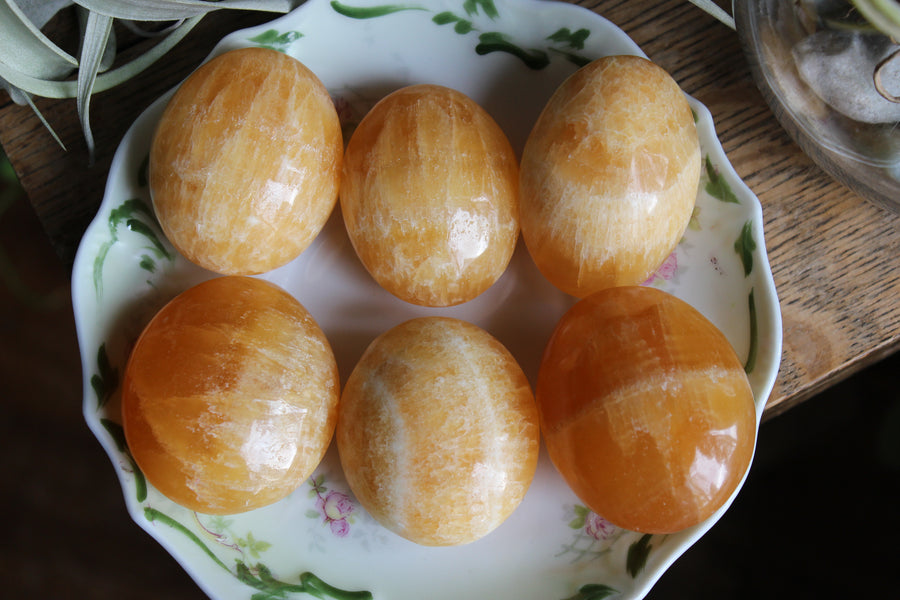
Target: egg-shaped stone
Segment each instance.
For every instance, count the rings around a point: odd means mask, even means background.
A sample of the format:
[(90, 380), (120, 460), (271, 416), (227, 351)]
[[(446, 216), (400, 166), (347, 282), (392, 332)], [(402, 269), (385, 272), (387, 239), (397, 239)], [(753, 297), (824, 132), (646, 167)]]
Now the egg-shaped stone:
[(338, 370), (330, 345), (311, 315), (296, 299), (276, 285), (251, 277), (227, 276), (200, 283), (175, 297), (154, 316), (137, 340), (126, 367), (122, 389), (123, 423), (129, 450), (149, 482), (168, 498), (192, 510), (209, 514), (232, 514), (258, 508), (282, 499), (299, 486), (319, 464), (333, 436), (339, 396)]
[(266, 272), (295, 259), (317, 237), (337, 202), (343, 147), (341, 127), (334, 104), (319, 78), (299, 61), (284, 53), (264, 48), (243, 48), (223, 53), (201, 66), (182, 83), (164, 109), (153, 138), (149, 161), (149, 182), (153, 206), (166, 238), (190, 261), (219, 274), (248, 275)]
[(596, 59), (567, 78), (550, 98), (530, 133), (523, 151), (520, 172), (520, 220), (523, 239), (540, 272), (559, 289), (578, 298), (607, 287), (640, 284), (648, 279), (676, 247), (688, 225), (697, 196), (701, 165), (700, 146), (693, 114), (683, 92), (668, 73), (647, 59), (635, 56), (613, 56)]
[(604, 289), (576, 303), (560, 320), (546, 348), (539, 372), (536, 393), (543, 435), (550, 458), (577, 496), (592, 510), (620, 528), (649, 533), (672, 533), (703, 522), (728, 501), (743, 479), (753, 455), (756, 433), (756, 415), (753, 393), (743, 367), (730, 343), (717, 327), (687, 303), (657, 288), (635, 286)]
[(446, 317), (421, 317), (400, 324), (375, 339), (362, 356), (345, 385), (340, 404), (336, 439), (343, 471), (354, 494), (366, 510), (387, 529), (418, 544), (433, 546), (460, 545), (479, 539), (499, 527), (522, 501), (535, 473), (539, 446), (538, 415), (530, 385), (515, 359), (501, 343), (484, 330), (468, 322)]
[(463, 93), (443, 86), (420, 84), (394, 91), (376, 104), (356, 128), (346, 149), (340, 195), (341, 210), (351, 243), (366, 269), (382, 287), (406, 302), (427, 306), (451, 306), (471, 300), (487, 289), (503, 274), (511, 258), (518, 238), (518, 162), (505, 134), (486, 111)]

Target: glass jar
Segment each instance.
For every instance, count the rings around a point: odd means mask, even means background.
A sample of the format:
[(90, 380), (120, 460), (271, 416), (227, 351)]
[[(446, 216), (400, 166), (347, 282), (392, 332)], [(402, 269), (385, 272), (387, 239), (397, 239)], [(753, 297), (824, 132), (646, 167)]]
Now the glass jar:
[(810, 158), (833, 176), (864, 197), (900, 214), (900, 45), (861, 14), (853, 2), (843, 0), (734, 0), (735, 23), (756, 83), (782, 125)]

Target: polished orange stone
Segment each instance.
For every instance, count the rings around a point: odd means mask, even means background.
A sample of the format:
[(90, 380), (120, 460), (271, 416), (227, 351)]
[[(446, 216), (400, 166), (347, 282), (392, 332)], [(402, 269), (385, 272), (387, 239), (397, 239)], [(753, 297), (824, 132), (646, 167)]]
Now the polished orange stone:
[(649, 60), (634, 56), (603, 57), (576, 71), (555, 91), (532, 129), (523, 151), (520, 172), (520, 221), (524, 242), (541, 273), (560, 290), (580, 298), (606, 287), (642, 284), (660, 266), (681, 239), (691, 216), (698, 190), (701, 163), (699, 139), (691, 109), (683, 92), (669, 74)]
[(368, 512), (387, 529), (417, 543), (432, 546), (460, 545), (479, 539), (498, 527), (520, 504), (535, 474), (539, 445), (538, 415), (530, 385), (516, 361), (501, 343), (479, 327), (461, 320), (443, 317), (426, 317), (410, 320), (381, 335), (369, 346), (347, 381), (340, 401), (336, 440), (344, 473), (353, 492)]
[(355, 130), (347, 146), (340, 192), (341, 210), (351, 242), (364, 266), (381, 286), (406, 302), (428, 306), (451, 306), (473, 299), (493, 284), (504, 273), (515, 248), (518, 235), (518, 161), (505, 134), (487, 112), (464, 94), (446, 87), (422, 84), (406, 87), (389, 94), (373, 107)]
[(552, 461), (576, 494), (592, 510), (621, 528), (648, 533), (672, 533), (702, 522), (723, 505), (737, 488), (750, 464), (756, 437), (756, 414), (752, 391), (741, 363), (725, 336), (697, 310), (674, 296), (650, 287), (619, 287), (598, 292), (575, 304), (561, 319), (546, 348), (536, 388), (542, 431)]
[(122, 405), (125, 434), (130, 452), (150, 483), (175, 502), (202, 513), (229, 514), (261, 507), (285, 497), (308, 477), (321, 460), (333, 436), (339, 392), (338, 372), (330, 345), (310, 314), (289, 294), (273, 284), (254, 278), (232, 276), (209, 280), (183, 292), (156, 314), (138, 339), (127, 364), (123, 385)]
[(343, 146), (343, 138), (337, 113), (329, 94), (316, 75), (297, 60), (281, 52), (260, 48), (244, 48), (223, 53), (197, 69), (178, 89), (164, 110), (152, 141), (149, 163), (149, 183), (154, 208), (165, 235), (182, 255), (198, 265), (221, 274), (248, 275), (269, 271), (297, 257), (321, 231), (337, 201)]

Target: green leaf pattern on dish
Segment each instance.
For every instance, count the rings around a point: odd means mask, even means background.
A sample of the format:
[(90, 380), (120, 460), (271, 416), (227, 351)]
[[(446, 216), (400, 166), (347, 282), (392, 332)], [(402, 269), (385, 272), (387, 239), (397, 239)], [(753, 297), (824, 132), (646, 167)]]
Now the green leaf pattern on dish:
[(752, 221), (748, 220), (744, 224), (738, 237), (734, 244), (735, 251), (740, 257), (743, 267), (745, 277), (751, 273), (753, 268), (753, 251), (756, 250), (756, 244), (753, 238), (752, 225)]
[[(507, 53), (517, 58), (530, 69), (541, 70), (551, 63), (550, 52), (557, 53), (574, 64), (582, 66), (590, 62), (590, 58), (578, 54), (575, 50), (582, 50), (591, 31), (581, 28), (573, 32), (567, 28), (561, 28), (546, 36), (547, 46), (543, 48), (524, 48), (505, 32), (493, 30), (491, 22), (499, 18), (499, 13), (493, 0), (466, 0), (462, 3), (460, 12), (444, 10), (433, 15), (431, 21), (439, 26), (452, 25), (455, 32), (462, 35), (478, 33), (478, 41), (474, 48), (477, 55), (485, 55), (497, 52)], [(371, 6), (354, 6), (333, 0), (330, 5), (338, 14), (355, 19), (368, 19), (379, 18), (405, 11), (430, 11), (426, 8), (412, 4), (387, 4)], [(477, 21), (482, 15), (488, 21), (480, 27)]]
[[(732, 189), (726, 177), (721, 174), (708, 155), (704, 157), (703, 188), (706, 193), (722, 202), (730, 204), (740, 204), (739, 199)], [(740, 259), (745, 280), (752, 274), (754, 265), (754, 255), (758, 246), (754, 236), (752, 220), (745, 220), (733, 244), (733, 249)], [(745, 372), (749, 374), (755, 369), (759, 343), (758, 318), (753, 288), (751, 287), (748, 297), (749, 327), (749, 343), (747, 357), (744, 366)]]
[(148, 223), (155, 223), (155, 216), (147, 204), (141, 198), (130, 198), (111, 211), (108, 219), (109, 237), (98, 251), (93, 267), (93, 277), (96, 296), (100, 299), (103, 289), (103, 268), (110, 249), (119, 241), (120, 229), (123, 228), (143, 236), (149, 244), (146, 248), (150, 253), (141, 255), (138, 259), (140, 268), (151, 272), (155, 271), (156, 263), (160, 260), (174, 261), (175, 253), (167, 248), (153, 226)]
[(748, 307), (750, 318), (750, 340), (747, 359), (744, 366), (745, 372), (749, 374), (753, 372), (755, 368), (759, 345), (758, 317), (757, 312), (754, 291), (752, 287), (748, 296)]
[[(159, 227), (155, 214), (149, 204), (139, 197), (134, 197), (126, 200), (110, 211), (107, 221), (109, 236), (99, 249), (93, 263), (93, 279), (96, 298), (101, 299), (103, 290), (103, 269), (110, 250), (120, 239), (120, 230), (123, 228), (143, 236), (148, 244), (145, 248), (150, 254), (142, 254), (138, 259), (138, 266), (149, 273), (155, 273), (158, 260), (166, 260), (173, 263), (176, 254), (164, 244), (165, 237), (157, 233)], [(146, 189), (148, 182), (149, 154), (143, 158), (135, 174), (135, 179), (139, 188)]]
[(605, 584), (587, 584), (580, 587), (578, 593), (564, 600), (601, 600), (619, 594), (619, 591)]
[[(144, 514), (148, 521), (162, 524), (180, 533), (195, 545), (217, 565), (232, 574), (237, 580), (259, 591), (251, 596), (251, 600), (259, 600), (273, 598), (289, 598), (291, 594), (305, 594), (322, 599), (344, 600), (371, 599), (373, 595), (367, 591), (348, 591), (331, 586), (310, 572), (306, 572), (300, 575), (298, 584), (279, 580), (265, 564), (257, 563), (251, 566), (241, 559), (235, 561), (234, 571), (189, 527), (159, 510), (149, 506), (144, 508)], [(269, 546), (253, 539), (252, 533), (248, 533), (244, 548), (252, 541), (256, 550), (250, 554), (258, 556), (259, 552), (266, 550)]]
[(117, 449), (125, 456), (130, 463), (135, 484), (135, 497), (138, 502), (144, 502), (147, 497), (147, 485), (145, 477), (128, 449), (123, 427), (119, 424), (109, 419), (100, 419), (100, 422), (110, 435), (116, 445)]
[(294, 30), (281, 32), (275, 29), (269, 29), (248, 39), (261, 47), (267, 48), (281, 52), (286, 52), (290, 46), (304, 34)]
[[(567, 523), (568, 527), (576, 531), (572, 541), (564, 545), (556, 557), (567, 557), (572, 564), (584, 561), (593, 561), (612, 554), (620, 544), (628, 543), (625, 559), (624, 570), (635, 579), (644, 568), (654, 546), (650, 543), (653, 536), (649, 534), (639, 534), (618, 528), (585, 506), (576, 504), (572, 507), (571, 518)], [(619, 591), (606, 584), (591, 583), (581, 587), (577, 594), (564, 600), (584, 600), (596, 598), (605, 598), (619, 593)]]
[(616, 527), (583, 505), (576, 504), (572, 508), (572, 518), (566, 523), (569, 528), (575, 530), (571, 541), (562, 545), (555, 557), (566, 557), (572, 564), (586, 560), (595, 560), (609, 554), (618, 541), (628, 532)]
[(97, 397), (97, 405), (98, 409), (103, 408), (112, 396), (119, 384), (118, 370), (111, 365), (107, 352), (105, 343), (100, 345), (97, 354), (97, 368), (98, 372), (91, 377), (91, 385)]
[(338, 13), (344, 16), (355, 19), (367, 19), (383, 17), (394, 13), (413, 10), (418, 11), (428, 11), (424, 7), (409, 5), (401, 5), (389, 4), (366, 7), (353, 6), (344, 4), (336, 0), (331, 2), (332, 8)]
[(653, 536), (650, 534), (644, 534), (639, 540), (631, 544), (628, 550), (626, 569), (632, 578), (636, 577), (645, 566), (650, 553), (653, 547), (649, 544)]
[(705, 184), (705, 191), (715, 198), (723, 202), (738, 204), (740, 203), (736, 195), (731, 188), (726, 178), (714, 166), (708, 155), (704, 160), (704, 167), (706, 183)]

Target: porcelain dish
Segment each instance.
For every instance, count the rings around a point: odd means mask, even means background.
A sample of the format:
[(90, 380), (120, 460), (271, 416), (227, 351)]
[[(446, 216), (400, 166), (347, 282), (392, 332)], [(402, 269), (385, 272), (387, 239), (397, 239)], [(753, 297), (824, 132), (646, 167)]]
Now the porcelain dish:
[[(205, 593), (214, 598), (374, 598), (388, 600), (482, 598), (532, 600), (643, 597), (671, 563), (715, 524), (727, 506), (695, 528), (671, 535), (645, 535), (616, 528), (584, 507), (561, 480), (542, 450), (536, 477), (520, 507), (490, 535), (465, 546), (438, 548), (418, 546), (386, 531), (369, 517), (349, 492), (333, 446), (311, 478), (287, 498), (265, 508), (227, 517), (196, 514), (166, 499), (145, 481), (128, 452), (120, 422), (119, 389), (130, 347), (152, 315), (181, 290), (216, 275), (186, 262), (165, 239), (152, 213), (145, 171), (150, 139), (168, 94), (148, 108), (126, 134), (113, 160), (103, 203), (81, 242), (73, 270), (73, 301), (84, 375), (84, 417), (116, 468), (129, 514), (183, 566)], [(227, 35), (211, 54), (246, 46), (268, 46), (300, 59), (321, 78), (336, 103), (347, 135), (376, 101), (395, 88), (414, 83), (439, 83), (465, 92), (495, 117), (518, 153), (541, 108), (562, 80), (585, 62), (604, 55), (643, 53), (620, 29), (590, 10), (568, 4), (535, 0), (339, 0), (311, 0), (292, 12), (263, 25)], [(690, 98), (700, 136), (704, 167), (691, 224), (678, 247), (646, 285), (658, 286), (693, 304), (724, 332), (745, 364), (755, 395), (758, 422), (775, 381), (781, 355), (781, 316), (765, 248), (761, 205), (730, 165), (718, 141), (710, 111)], [(411, 306), (385, 292), (370, 278), (354, 254), (337, 209), (313, 245), (291, 263), (261, 276), (286, 288), (313, 314), (334, 348), (343, 382), (369, 342), (388, 328), (415, 316), (441, 314), (468, 320), (490, 331), (513, 353), (533, 383), (542, 352), (556, 321), (575, 300), (552, 287), (538, 272), (520, 241), (507, 272), (480, 297), (453, 308), (434, 309)]]

